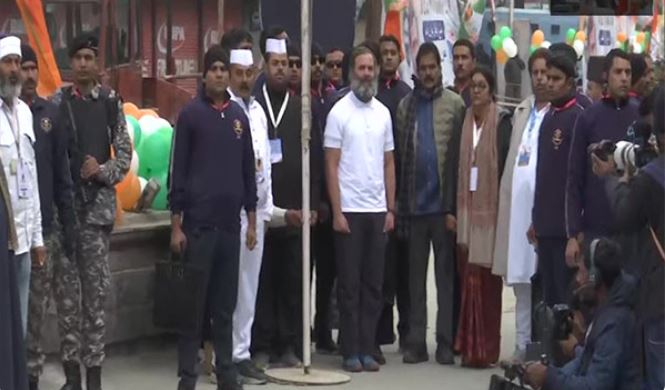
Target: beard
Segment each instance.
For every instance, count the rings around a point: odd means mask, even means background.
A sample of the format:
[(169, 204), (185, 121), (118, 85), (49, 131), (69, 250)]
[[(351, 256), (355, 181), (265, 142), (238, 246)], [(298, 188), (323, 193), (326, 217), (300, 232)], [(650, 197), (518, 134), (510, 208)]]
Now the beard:
[(0, 76), (0, 98), (7, 99), (13, 99), (19, 96), (21, 91), (21, 83), (19, 79), (16, 79), (14, 82), (10, 77), (4, 76)]
[(366, 103), (370, 101), (376, 94), (378, 90), (378, 81), (376, 77), (370, 80), (363, 80), (353, 77), (351, 81), (351, 89), (354, 93), (357, 98), (362, 101)]

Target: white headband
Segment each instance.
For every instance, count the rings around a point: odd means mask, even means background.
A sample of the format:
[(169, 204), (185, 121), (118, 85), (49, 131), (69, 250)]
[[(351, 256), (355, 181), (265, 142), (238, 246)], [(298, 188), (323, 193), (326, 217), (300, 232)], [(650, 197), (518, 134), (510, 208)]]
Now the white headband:
[(0, 59), (10, 55), (15, 55), (22, 56), (21, 47), (21, 42), (19, 38), (14, 36), (10, 36), (0, 39)]
[(251, 50), (243, 49), (235, 49), (231, 50), (230, 63), (243, 66), (253, 66), (253, 56)]
[(286, 43), (284, 39), (276, 39), (270, 38), (266, 40), (266, 53), (281, 54), (287, 54)]

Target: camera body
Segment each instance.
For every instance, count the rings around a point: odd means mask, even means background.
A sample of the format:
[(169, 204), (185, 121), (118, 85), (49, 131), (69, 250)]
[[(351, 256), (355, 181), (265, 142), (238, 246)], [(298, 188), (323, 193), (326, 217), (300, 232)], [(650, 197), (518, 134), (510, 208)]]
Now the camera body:
[(553, 321), (553, 328), (552, 339), (555, 341), (563, 341), (568, 339), (573, 331), (573, 311), (567, 304), (557, 304), (552, 307)]
[(629, 127), (627, 134), (629, 141), (623, 141), (615, 142), (608, 140), (604, 140), (590, 146), (590, 152), (603, 161), (608, 161), (611, 157), (615, 163), (618, 172), (623, 172), (629, 169), (641, 168), (650, 162), (658, 156), (657, 150), (650, 142), (652, 135), (651, 126), (647, 123), (643, 121), (637, 121)]

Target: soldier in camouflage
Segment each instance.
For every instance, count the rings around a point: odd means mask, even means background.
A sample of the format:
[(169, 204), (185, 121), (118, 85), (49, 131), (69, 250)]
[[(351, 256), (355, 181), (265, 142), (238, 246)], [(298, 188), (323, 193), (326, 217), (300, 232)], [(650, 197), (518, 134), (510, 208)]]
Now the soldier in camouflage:
[[(29, 390), (38, 390), (38, 379), (42, 372), (45, 357), (41, 345), (41, 335), (55, 270), (59, 272), (62, 263), (61, 258), (63, 244), (68, 258), (72, 258), (75, 239), (75, 220), (73, 200), (73, 185), (67, 149), (68, 137), (65, 129), (61, 126), (62, 122), (59, 118), (58, 107), (37, 95), (37, 84), (39, 77), (38, 65), (35, 53), (29, 45), (22, 45), (21, 71), (22, 77), (21, 99), (29, 106), (33, 116), (33, 128), (36, 139), (35, 146), (42, 220), (42, 229), (47, 252), (47, 261), (41, 266), (33, 266), (30, 287), (27, 340), (28, 360)], [(57, 205), (57, 214), (54, 210), (53, 204)]]
[(110, 285), (110, 274), (108, 260), (110, 236), (115, 218), (116, 206), (115, 185), (123, 179), (129, 168), (132, 148), (122, 108), (122, 101), (115, 91), (98, 84), (98, 39), (88, 34), (75, 38), (69, 51), (74, 78), (74, 85), (63, 89), (54, 96), (53, 101), (59, 105), (61, 116), (69, 133), (69, 148), (70, 164), (74, 185), (77, 234), (74, 261), (63, 256), (62, 273), (59, 273), (55, 291), (62, 342), (61, 351), (66, 380), (62, 390), (81, 390), (80, 362), (85, 365), (87, 390), (101, 390), (101, 365), (105, 357), (104, 348), (105, 321), (104, 316), (105, 299)]

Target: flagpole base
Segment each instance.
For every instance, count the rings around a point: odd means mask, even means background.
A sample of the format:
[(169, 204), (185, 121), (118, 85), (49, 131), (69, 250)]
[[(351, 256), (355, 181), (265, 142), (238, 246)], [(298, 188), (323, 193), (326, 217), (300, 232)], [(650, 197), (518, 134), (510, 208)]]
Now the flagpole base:
[(265, 372), (271, 382), (282, 385), (324, 386), (345, 384), (351, 381), (350, 376), (338, 372), (315, 369), (310, 367), (306, 370), (303, 368), (285, 368), (269, 369)]

